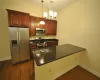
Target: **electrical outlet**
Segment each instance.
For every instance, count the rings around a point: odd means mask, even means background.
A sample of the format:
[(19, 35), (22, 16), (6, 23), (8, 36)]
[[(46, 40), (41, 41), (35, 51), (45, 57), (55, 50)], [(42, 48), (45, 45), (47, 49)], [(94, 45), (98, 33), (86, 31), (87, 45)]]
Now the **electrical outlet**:
[(49, 72), (51, 72), (51, 69), (49, 69)]

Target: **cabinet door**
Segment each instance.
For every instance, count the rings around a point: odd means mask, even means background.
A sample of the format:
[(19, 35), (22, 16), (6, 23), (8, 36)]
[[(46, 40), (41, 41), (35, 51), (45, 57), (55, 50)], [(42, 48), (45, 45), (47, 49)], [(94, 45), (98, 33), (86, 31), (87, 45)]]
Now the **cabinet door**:
[(21, 19), (21, 26), (26, 27), (30, 27), (30, 23), (29, 14), (25, 13), (21, 13), (18, 15), (22, 15), (19, 17), (19, 22)]
[(12, 27), (30, 27), (30, 23), (29, 14), (27, 13), (20, 12), (11, 10), (7, 10), (8, 12), (8, 16), (9, 26)]
[(58, 41), (49, 41), (51, 42), (47, 42), (47, 45), (48, 47), (53, 46), (57, 46), (58, 45)]
[(51, 34), (56, 35), (57, 31), (57, 21), (52, 21), (53, 29), (53, 33)]
[(13, 27), (16, 26), (20, 26), (18, 19), (18, 15), (17, 17), (18, 13), (10, 10), (8, 10), (8, 18), (9, 26)]
[(32, 49), (36, 49), (37, 45), (36, 43), (32, 43), (31, 45), (30, 43), (30, 48)]
[(30, 16), (31, 26), (30, 31), (30, 35), (33, 36), (36, 34), (36, 29), (37, 25), (36, 18), (32, 16)]
[(58, 21), (50, 20), (46, 20), (46, 35), (56, 35), (57, 22)]

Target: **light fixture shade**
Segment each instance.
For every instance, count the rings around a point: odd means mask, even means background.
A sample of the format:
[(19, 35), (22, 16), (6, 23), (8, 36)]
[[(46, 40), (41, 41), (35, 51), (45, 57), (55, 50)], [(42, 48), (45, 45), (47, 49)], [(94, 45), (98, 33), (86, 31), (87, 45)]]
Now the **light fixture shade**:
[(47, 18), (48, 15), (47, 12), (44, 12), (43, 14), (44, 18)]
[(55, 19), (57, 15), (57, 12), (54, 12), (53, 15)]
[[(47, 0), (51, 3), (47, 5), (49, 5), (49, 12), (43, 12), (43, 10), (42, 11), (42, 18), (43, 18), (56, 19), (57, 15), (57, 12), (54, 12), (52, 8), (52, 3), (53, 3), (55, 2), (51, 0)], [(46, 22), (41, 21), (40, 24), (44, 24)], [(44, 3), (43, 2), (45, 1), (41, 0), (42, 4)], [(42, 8), (43, 8), (43, 4), (42, 6)]]
[(38, 24), (45, 25), (45, 22), (44, 21), (40, 21), (40, 23)]
[(49, 12), (50, 17), (53, 17), (53, 11), (52, 10), (50, 11)]

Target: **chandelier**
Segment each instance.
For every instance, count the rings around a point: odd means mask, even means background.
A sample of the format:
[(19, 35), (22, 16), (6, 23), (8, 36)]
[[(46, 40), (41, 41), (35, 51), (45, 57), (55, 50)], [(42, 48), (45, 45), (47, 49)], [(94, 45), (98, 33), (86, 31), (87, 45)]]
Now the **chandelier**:
[(53, 11), (52, 6), (53, 3), (55, 3), (51, 0), (49, 0), (49, 11), (48, 12), (44, 12), (43, 15), (44, 18), (56, 19), (57, 15), (57, 12)]
[[(55, 3), (51, 0), (49, 2), (49, 11), (47, 12), (43, 12), (43, 2), (45, 1), (41, 0), (42, 6), (42, 18), (45, 18), (56, 19), (57, 15), (57, 12), (53, 11), (52, 6), (52, 4)], [(45, 23), (42, 19), (40, 22), (41, 25), (45, 25)]]
[[(42, 17), (43, 19), (43, 2), (45, 1), (41, 0), (42, 6)], [(45, 22), (42, 20), (41, 20), (39, 24), (41, 25), (45, 25)]]

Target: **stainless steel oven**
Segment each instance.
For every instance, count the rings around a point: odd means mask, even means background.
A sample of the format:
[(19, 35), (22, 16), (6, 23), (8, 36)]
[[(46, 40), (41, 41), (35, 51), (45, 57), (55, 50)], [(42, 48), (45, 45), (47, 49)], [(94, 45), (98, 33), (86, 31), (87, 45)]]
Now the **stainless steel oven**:
[(45, 29), (37, 28), (36, 29), (36, 35), (45, 35)]

